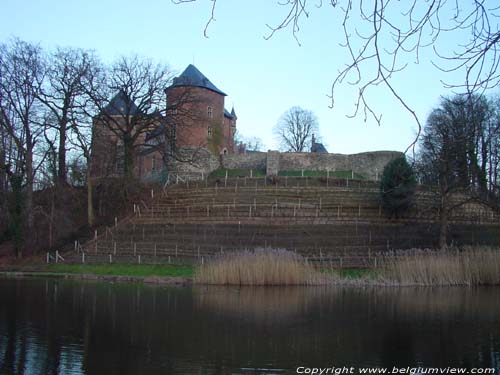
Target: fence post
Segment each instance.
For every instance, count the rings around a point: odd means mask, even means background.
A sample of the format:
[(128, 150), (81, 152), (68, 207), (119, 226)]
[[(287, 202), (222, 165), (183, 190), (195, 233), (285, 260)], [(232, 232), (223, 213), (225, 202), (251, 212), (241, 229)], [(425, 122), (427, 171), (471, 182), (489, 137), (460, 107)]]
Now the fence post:
[(138, 255), (138, 264), (141, 264), (141, 255)]
[(50, 256), (49, 252), (47, 252), (46, 261), (47, 264), (51, 263), (50, 262)]
[(116, 241), (114, 241), (114, 251), (113, 252), (115, 256), (116, 254), (116, 249), (117, 245), (116, 247)]
[(109, 254), (109, 262), (112, 263), (112, 254)]
[(58, 252), (56, 249), (56, 254), (55, 259), (56, 263), (58, 263), (58, 259), (59, 255), (58, 256)]
[(82, 264), (86, 263), (85, 262), (85, 254), (86, 253), (82, 252)]
[(115, 217), (115, 229), (117, 226), (117, 217)]

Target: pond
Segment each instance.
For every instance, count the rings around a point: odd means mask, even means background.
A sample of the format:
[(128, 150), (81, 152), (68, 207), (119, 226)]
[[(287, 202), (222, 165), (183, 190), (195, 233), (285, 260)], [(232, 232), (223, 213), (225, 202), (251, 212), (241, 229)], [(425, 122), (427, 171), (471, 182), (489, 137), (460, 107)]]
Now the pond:
[(493, 367), (500, 374), (500, 288), (368, 288), (300, 287), (246, 288), (202, 287), (181, 288), (52, 279), (0, 279), (0, 374), (235, 374), (292, 374), (313, 372), (309, 367), (328, 369), (347, 367), (356, 369), (374, 367), (411, 372), (425, 372), (425, 368), (479, 368), (479, 373)]

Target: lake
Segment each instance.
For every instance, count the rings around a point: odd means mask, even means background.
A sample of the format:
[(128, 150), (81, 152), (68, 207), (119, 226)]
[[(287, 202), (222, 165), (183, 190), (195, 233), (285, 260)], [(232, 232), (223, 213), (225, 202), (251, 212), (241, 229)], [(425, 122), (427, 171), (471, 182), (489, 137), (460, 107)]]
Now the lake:
[(435, 288), (262, 287), (258, 288), (208, 287), (183, 288), (54, 279), (0, 279), (0, 374), (148, 374), (290, 374), (311, 372), (309, 368), (355, 367), (356, 374), (359, 368), (376, 367), (414, 372), (413, 367), (434, 367), (493, 368), (500, 374), (500, 287), (467, 288), (457, 287)]

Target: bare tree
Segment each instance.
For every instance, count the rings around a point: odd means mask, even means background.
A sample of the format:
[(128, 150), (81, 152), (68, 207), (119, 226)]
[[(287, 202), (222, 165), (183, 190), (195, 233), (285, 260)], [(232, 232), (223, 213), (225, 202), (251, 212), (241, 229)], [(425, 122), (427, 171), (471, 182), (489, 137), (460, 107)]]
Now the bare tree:
[[(299, 44), (300, 26), (310, 15), (312, 8), (333, 7), (332, 19), (338, 15), (343, 39), (340, 44), (348, 50), (349, 60), (339, 69), (331, 87), (331, 106), (335, 104), (336, 91), (340, 85), (347, 83), (358, 87), (358, 95), (354, 111), (350, 116), (355, 116), (362, 112), (365, 118), (370, 117), (380, 124), (381, 116), (371, 104), (368, 93), (374, 86), (384, 86), (414, 118), (420, 133), (421, 123), (408, 98), (403, 97), (393, 83), (393, 78), (406, 68), (410, 60), (419, 63), (423, 50), (430, 49), (434, 57), (432, 64), (443, 73), (445, 87), (466, 89), (469, 94), (500, 86), (500, 74), (498, 70), (500, 62), (500, 5), (484, 0), (470, 0), (466, 1), (446, 0), (423, 1), (415, 0), (404, 2), (393, 0), (356, 1), (350, 0), (309, 1), (305, 0), (276, 1), (283, 9), (283, 18), (274, 25), (267, 25), (269, 32), (264, 38), (268, 39), (281, 30), (289, 29)], [(217, 0), (212, 0), (211, 14), (205, 28), (205, 36), (211, 22), (215, 21), (215, 16)], [(461, 81), (451, 81), (446, 78), (446, 73), (458, 72), (464, 74)], [(171, 0), (175, 3), (192, 3), (198, 0)], [(449, 40), (457, 41), (455, 45), (450, 45)]]
[(499, 128), (493, 117), (494, 110), (489, 101), (482, 97), (474, 96), (456, 96), (452, 98), (443, 98), (439, 107), (433, 110), (426, 123), (421, 140), (418, 162), (421, 181), (437, 187), (437, 207), (439, 211), (440, 223), (440, 247), (446, 246), (448, 221), (451, 212), (456, 208), (472, 200), (479, 200), (486, 201), (488, 197), (488, 187), (493, 185), (487, 181), (489, 175), (488, 168), (492, 163), (489, 144), (499, 137)]
[(58, 143), (57, 152), (57, 177), (60, 184), (65, 184), (67, 175), (67, 166), (66, 157), (68, 145), (68, 133), (71, 123), (81, 115), (87, 100), (86, 93), (88, 89), (85, 85), (85, 80), (86, 76), (96, 69), (97, 60), (92, 52), (79, 49), (67, 48), (58, 48), (56, 51), (48, 56), (48, 64), (47, 78), (39, 95), (40, 101), (45, 105), (54, 121), (47, 122), (47, 126), (55, 131)]
[[(41, 50), (38, 46), (26, 43), (18, 39), (13, 39), (8, 45), (0, 45), (0, 125), (5, 133), (9, 136), (15, 146), (17, 155), (16, 159), (18, 166), (8, 166), (7, 172), (15, 176), (17, 182), (24, 181), (25, 189), (25, 196), (23, 200), (23, 220), (25, 228), (24, 247), (28, 248), (33, 238), (31, 234), (34, 222), (33, 215), (33, 192), (36, 169), (35, 160), (35, 150), (38, 142), (43, 132), (43, 128), (40, 124), (40, 104), (37, 99), (40, 92), (45, 73), (45, 69), (41, 56)], [(22, 256), (21, 250), (17, 248), (17, 257)]]
[[(151, 132), (158, 124), (158, 114), (164, 112), (166, 107), (164, 90), (172, 78), (172, 73), (168, 66), (160, 64), (155, 64), (151, 61), (135, 57), (122, 57), (113, 64), (108, 74), (107, 89), (102, 91), (88, 91), (99, 112), (94, 122), (94, 140), (97, 142), (113, 138), (120, 148), (117, 152), (123, 155), (118, 155), (123, 161), (123, 174), (129, 177), (133, 175), (134, 165), (138, 149), (144, 145), (144, 139), (147, 132)], [(103, 144), (104, 149), (110, 145)], [(116, 95), (110, 100), (111, 95)]]
[(293, 152), (305, 152), (311, 144), (313, 135), (318, 133), (319, 126), (317, 118), (312, 111), (306, 110), (296, 106), (286, 111), (279, 119), (273, 130), (276, 139), (282, 150)]

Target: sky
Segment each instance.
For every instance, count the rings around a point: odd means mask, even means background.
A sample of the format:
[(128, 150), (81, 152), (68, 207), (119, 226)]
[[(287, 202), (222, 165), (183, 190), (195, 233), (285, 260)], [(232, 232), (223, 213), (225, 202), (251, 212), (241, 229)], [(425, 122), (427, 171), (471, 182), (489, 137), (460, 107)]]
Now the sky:
[[(361, 114), (352, 119), (346, 116), (353, 112), (357, 96), (357, 88), (345, 83), (334, 92), (335, 104), (331, 109), (331, 85), (337, 73), (348, 61), (347, 49), (340, 46), (343, 41), (339, 12), (326, 4), (321, 8), (312, 7), (309, 17), (305, 19), (298, 34), (300, 46), (289, 30), (283, 30), (266, 41), (269, 29), (265, 24), (276, 25), (283, 19), (286, 9), (269, 0), (238, 1), (234, 0), (218, 0), (214, 21), (208, 28), (208, 39), (204, 35), (205, 25), (210, 16), (212, 1), (206, 0), (176, 5), (169, 0), (144, 0), (140, 2), (124, 0), (1, 0), (0, 43), (8, 41), (11, 36), (38, 44), (47, 49), (67, 46), (95, 50), (102, 60), (109, 63), (119, 56), (135, 54), (166, 63), (179, 75), (190, 63), (194, 65), (221, 90), (228, 94), (224, 104), (230, 112), (233, 105), (238, 117), (237, 126), (240, 135), (262, 138), (265, 150), (278, 148), (272, 131), (280, 116), (293, 105), (313, 111), (318, 116), (321, 139), (330, 153), (355, 153), (380, 150), (405, 151), (414, 139), (417, 131), (417, 123), (384, 87), (371, 88), (367, 95), (375, 111), (383, 116), (380, 127), (371, 117), (366, 122)], [(418, 64), (413, 58), (393, 82), (423, 124), (430, 111), (438, 105), (440, 96), (452, 94), (442, 84), (442, 74), (431, 65), (432, 48), (422, 51)]]

